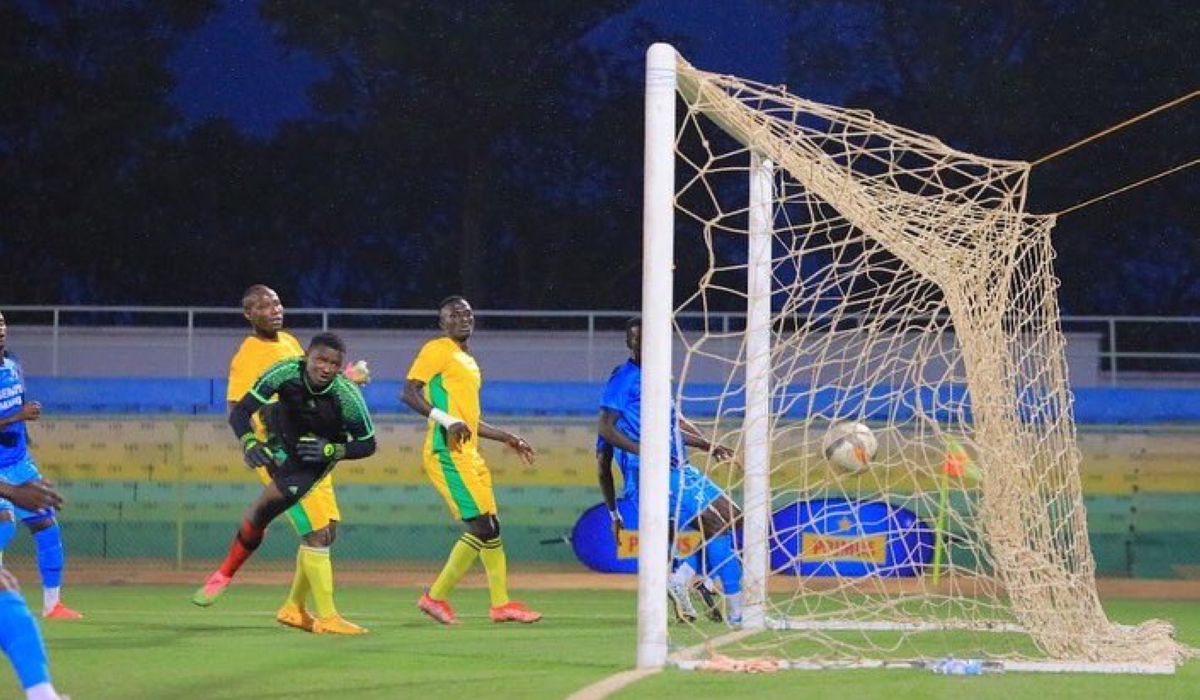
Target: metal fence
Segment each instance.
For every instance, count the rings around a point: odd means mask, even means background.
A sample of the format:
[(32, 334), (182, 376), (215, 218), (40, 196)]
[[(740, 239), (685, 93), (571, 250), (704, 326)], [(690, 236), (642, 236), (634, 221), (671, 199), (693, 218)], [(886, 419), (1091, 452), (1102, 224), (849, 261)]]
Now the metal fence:
[[(9, 341), (10, 346), (19, 346), (23, 340), (45, 354), (38, 373), (50, 376), (77, 374), (90, 345), (94, 347), (116, 342), (118, 335), (141, 346), (154, 345), (168, 357), (176, 376), (214, 376), (210, 361), (214, 353), (224, 361), (229, 352), (229, 340), (244, 333), (246, 324), (239, 307), (61, 306), (3, 306), (8, 324), (34, 336)], [(1095, 346), (1097, 384), (1200, 386), (1200, 316), (1063, 316), (1061, 325), (1068, 336), (1086, 337)], [(600, 380), (612, 365), (612, 333), (619, 332), (625, 319), (635, 312), (619, 310), (476, 310), (479, 331), (512, 333), (541, 343), (563, 332), (573, 337), (562, 349), (586, 356), (586, 368), (579, 379)], [(434, 313), (429, 309), (370, 309), (304, 308), (287, 310), (287, 326), (300, 332), (333, 329), (349, 333), (388, 333), (392, 337), (425, 337), (435, 329)], [(724, 333), (744, 326), (744, 313), (715, 311), (705, 318), (698, 314), (681, 314), (681, 323), (687, 327), (705, 325)], [(80, 335), (88, 331), (100, 334), (81, 341)]]

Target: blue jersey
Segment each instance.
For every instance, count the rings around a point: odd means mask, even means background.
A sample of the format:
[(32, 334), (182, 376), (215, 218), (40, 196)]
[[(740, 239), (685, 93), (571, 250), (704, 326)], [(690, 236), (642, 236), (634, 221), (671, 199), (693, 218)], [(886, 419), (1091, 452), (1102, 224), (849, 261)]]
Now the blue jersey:
[[(613, 371), (605, 387), (601, 401), (601, 408), (618, 415), (614, 426), (632, 440), (640, 444), (641, 422), (641, 368), (630, 359)], [(631, 482), (636, 484), (640, 460), (639, 456), (614, 447), (614, 458), (621, 468), (627, 491)], [(683, 441), (672, 396), (670, 418), (672, 430), (671, 468), (676, 469), (686, 461)]]
[[(25, 392), (21, 367), (14, 359), (5, 355), (0, 362), (0, 417), (9, 417), (19, 412), (25, 401)], [(0, 468), (10, 466), (24, 460), (27, 455), (27, 441), (25, 421), (15, 421), (0, 428)]]

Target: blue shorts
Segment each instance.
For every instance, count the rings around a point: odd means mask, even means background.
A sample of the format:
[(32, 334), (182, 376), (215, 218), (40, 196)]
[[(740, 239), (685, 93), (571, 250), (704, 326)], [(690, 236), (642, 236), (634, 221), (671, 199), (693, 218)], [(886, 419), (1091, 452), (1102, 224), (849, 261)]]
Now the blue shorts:
[[(15, 486), (41, 479), (41, 475), (32, 459), (28, 456), (16, 463), (5, 467), (0, 467), (0, 482)], [(55, 515), (51, 507), (33, 512), (16, 506), (11, 501), (0, 497), (0, 511), (13, 511), (16, 519), (23, 521), (38, 520)]]
[(686, 464), (682, 470), (673, 470), (670, 474), (670, 486), (671, 520), (680, 530), (691, 529), (694, 525), (693, 521), (724, 493), (713, 481), (690, 464)]

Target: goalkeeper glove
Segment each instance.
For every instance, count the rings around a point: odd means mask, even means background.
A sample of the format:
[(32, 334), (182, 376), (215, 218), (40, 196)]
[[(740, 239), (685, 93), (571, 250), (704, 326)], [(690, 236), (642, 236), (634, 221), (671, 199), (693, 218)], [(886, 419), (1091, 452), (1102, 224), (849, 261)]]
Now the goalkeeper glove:
[(298, 441), (296, 451), (297, 457), (303, 462), (324, 464), (341, 459), (345, 454), (345, 446), (314, 436), (303, 436)]
[(277, 461), (267, 445), (258, 440), (256, 436), (252, 433), (248, 433), (242, 437), (243, 450), (245, 463), (251, 468), (263, 467), (268, 468), (277, 465)]

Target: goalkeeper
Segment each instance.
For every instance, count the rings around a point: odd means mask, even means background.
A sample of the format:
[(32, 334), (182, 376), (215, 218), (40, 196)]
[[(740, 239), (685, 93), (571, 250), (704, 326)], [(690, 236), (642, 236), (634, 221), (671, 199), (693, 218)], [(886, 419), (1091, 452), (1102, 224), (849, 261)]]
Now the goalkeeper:
[[(721, 581), (726, 603), (726, 621), (732, 626), (740, 625), (742, 616), (742, 567), (734, 549), (733, 531), (741, 517), (738, 508), (716, 484), (687, 461), (684, 445), (703, 450), (720, 461), (730, 461), (734, 455), (728, 447), (708, 441), (695, 426), (679, 414), (672, 400), (671, 413), (673, 428), (669, 484), (671, 522), (676, 530), (699, 529), (704, 543), (701, 551), (709, 575)], [(613, 371), (605, 387), (601, 402), (598, 430), (601, 439), (613, 448), (616, 461), (621, 467), (627, 498), (637, 503), (636, 489), (640, 467), (641, 393), (641, 320), (633, 317), (626, 324), (626, 343), (631, 358)], [(687, 598), (687, 585), (700, 568), (699, 556), (693, 555), (674, 570), (667, 587), (679, 617), (686, 617), (691, 605)], [(621, 527), (615, 501), (610, 467), (606, 479), (603, 450), (597, 445), (601, 487), (614, 521), (614, 529)]]
[[(271, 479), (252, 506), (235, 536), (225, 560), (197, 595), (197, 600), (209, 590), (213, 581), (226, 581), (217, 594), (260, 545), (270, 522), (300, 501), (341, 459), (360, 459), (372, 455), (376, 448), (372, 419), (358, 387), (341, 372), (345, 354), (345, 343), (334, 333), (320, 333), (313, 338), (304, 357), (280, 361), (266, 371), (230, 412), (229, 423), (242, 443), (247, 466), (265, 468)], [(303, 569), (311, 587), (317, 614), (311, 632), (333, 634), (363, 634), (366, 630), (340, 617), (333, 603), (332, 565), (326, 549), (323, 555), (304, 560)], [(253, 429), (250, 418), (274, 396), (280, 398), (265, 414), (266, 442), (259, 440)]]
[[(250, 324), (250, 334), (245, 337), (230, 363), (227, 396), (228, 407), (230, 411), (266, 370), (280, 360), (303, 357), (304, 351), (298, 339), (283, 329), (284, 308), (277, 293), (267, 285), (255, 284), (248, 288), (242, 296), (243, 315)], [(295, 574), (287, 602), (277, 611), (276, 620), (281, 624), (311, 632), (314, 620), (307, 610), (307, 597), (312, 590), (307, 571), (321, 566), (320, 560), (329, 558), (331, 545), (336, 539), (338, 523), (341, 519), (331, 475), (327, 475), (318, 482), (301, 501), (286, 512), (301, 540), (298, 548)], [(232, 580), (215, 573), (213, 578), (193, 598), (194, 604), (206, 606), (212, 605)], [(260, 413), (271, 410), (269, 404), (253, 419), (256, 436), (266, 439)], [(265, 468), (255, 470), (263, 485), (270, 483), (271, 477)], [(360, 386), (369, 382), (369, 373), (350, 376)]]

